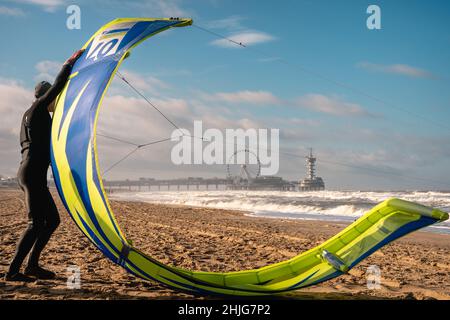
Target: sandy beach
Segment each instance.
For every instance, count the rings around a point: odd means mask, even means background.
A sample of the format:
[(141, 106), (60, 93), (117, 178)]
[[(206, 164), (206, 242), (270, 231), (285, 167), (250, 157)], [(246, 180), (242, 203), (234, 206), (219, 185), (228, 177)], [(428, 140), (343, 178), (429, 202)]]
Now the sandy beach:
[[(112, 206), (122, 228), (134, 245), (165, 263), (185, 268), (208, 271), (230, 271), (254, 268), (288, 259), (319, 244), (345, 227), (345, 223), (296, 220), (280, 220), (245, 216), (244, 212), (204, 208), (112, 201)], [(168, 289), (156, 283), (147, 282), (130, 275), (103, 256), (85, 237), (71, 220), (58, 197), (54, 194), (61, 216), (61, 224), (43, 254), (42, 264), (58, 273), (58, 279), (50, 281), (39, 280), (29, 284), (12, 284), (2, 280), (15, 249), (16, 242), (27, 225), (23, 194), (17, 189), (0, 189), (0, 299), (204, 299), (209, 297), (196, 297)], [(428, 232), (415, 232), (382, 248), (353, 269), (348, 274), (316, 286), (285, 294), (282, 298), (295, 299), (376, 299), (380, 298), (399, 299), (450, 299), (450, 235), (437, 234)], [(377, 265), (381, 270), (381, 289), (369, 290), (366, 285), (366, 271), (369, 265)], [(67, 278), (67, 267), (71, 265), (77, 265), (81, 271), (81, 289), (68, 289), (66, 284)]]

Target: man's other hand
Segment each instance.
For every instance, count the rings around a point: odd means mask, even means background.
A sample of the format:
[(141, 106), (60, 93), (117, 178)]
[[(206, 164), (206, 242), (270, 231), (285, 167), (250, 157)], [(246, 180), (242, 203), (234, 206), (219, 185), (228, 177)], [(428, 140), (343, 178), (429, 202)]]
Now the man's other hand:
[(82, 49), (77, 51), (68, 59), (67, 60), (65, 64), (68, 64), (73, 65), (77, 60), (84, 52), (86, 50)]

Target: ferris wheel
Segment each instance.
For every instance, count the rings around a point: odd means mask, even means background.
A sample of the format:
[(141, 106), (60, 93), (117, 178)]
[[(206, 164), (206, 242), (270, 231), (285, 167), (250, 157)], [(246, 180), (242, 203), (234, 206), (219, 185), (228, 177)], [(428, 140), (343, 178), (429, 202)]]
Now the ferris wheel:
[[(247, 149), (243, 149), (235, 152), (230, 156), (227, 162), (227, 179), (231, 181), (233, 185), (247, 185), (251, 184), (253, 180), (260, 176), (261, 164), (257, 154)], [(241, 160), (240, 163), (237, 161)]]

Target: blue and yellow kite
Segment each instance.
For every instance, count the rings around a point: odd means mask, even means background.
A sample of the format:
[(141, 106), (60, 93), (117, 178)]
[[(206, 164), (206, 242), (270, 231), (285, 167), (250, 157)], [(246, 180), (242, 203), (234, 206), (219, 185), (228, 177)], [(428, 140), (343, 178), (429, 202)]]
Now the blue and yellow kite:
[(67, 210), (79, 228), (105, 256), (140, 278), (158, 281), (172, 288), (199, 294), (252, 295), (274, 294), (313, 285), (344, 274), (362, 260), (384, 245), (417, 229), (448, 219), (448, 214), (439, 210), (397, 199), (390, 199), (378, 205), (335, 236), (320, 245), (289, 260), (257, 269), (236, 272), (220, 273), (191, 271), (162, 264), (129, 244), (115, 219), (103, 186), (98, 163), (96, 140), (96, 126), (99, 107), (106, 91), (119, 66), (130, 50), (146, 39), (169, 28), (192, 25), (191, 19), (168, 19), (124, 18), (114, 20), (98, 30), (84, 46), (85, 52), (75, 64), (68, 82), (58, 98), (52, 126), (51, 156), (54, 179), (61, 198)]

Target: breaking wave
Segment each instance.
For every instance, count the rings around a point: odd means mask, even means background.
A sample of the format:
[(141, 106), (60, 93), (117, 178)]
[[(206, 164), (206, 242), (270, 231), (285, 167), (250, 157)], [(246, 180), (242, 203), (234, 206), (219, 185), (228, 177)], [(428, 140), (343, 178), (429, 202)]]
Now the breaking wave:
[[(162, 191), (140, 192), (125, 192), (112, 194), (111, 199), (131, 201), (140, 201), (152, 203), (196, 206), (201, 207), (216, 208), (247, 211), (247, 215), (270, 218), (329, 220), (353, 221), (376, 204), (391, 197), (395, 197), (438, 208), (446, 212), (450, 212), (450, 192), (424, 191), (407, 191), (387, 192), (375, 191), (371, 192), (365, 191), (328, 191), (304, 192), (256, 191), (238, 191), (217, 190), (213, 191)], [(428, 228), (438, 232), (450, 233), (450, 223), (444, 222), (435, 227)]]

